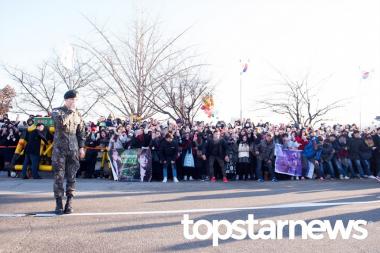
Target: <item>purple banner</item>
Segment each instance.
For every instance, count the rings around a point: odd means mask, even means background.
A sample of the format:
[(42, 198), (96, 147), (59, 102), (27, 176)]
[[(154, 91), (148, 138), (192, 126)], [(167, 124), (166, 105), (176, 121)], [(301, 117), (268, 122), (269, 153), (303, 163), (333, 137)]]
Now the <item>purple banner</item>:
[(275, 164), (275, 172), (282, 174), (285, 174), (293, 176), (302, 176), (302, 169), (301, 152), (303, 151), (297, 150), (293, 150), (283, 149), (281, 145), (276, 143), (275, 150), (276, 159)]

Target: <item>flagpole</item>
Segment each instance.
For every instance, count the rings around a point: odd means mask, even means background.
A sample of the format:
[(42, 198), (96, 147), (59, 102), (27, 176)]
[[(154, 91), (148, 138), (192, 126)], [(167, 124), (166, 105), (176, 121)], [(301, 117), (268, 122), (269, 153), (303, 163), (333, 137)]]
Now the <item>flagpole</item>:
[(240, 120), (242, 123), (242, 72), (240, 72)]
[[(243, 114), (242, 97), (242, 79), (243, 73), (245, 73), (246, 72), (248, 67), (248, 63), (245, 63), (242, 67), (241, 71), (240, 72), (240, 121), (242, 122), (243, 118)], [(242, 63), (241, 59), (240, 58), (240, 63)], [(248, 61), (249, 63), (249, 58)]]
[(359, 107), (359, 114), (360, 130), (362, 130), (362, 99), (361, 88), (362, 78), (361, 76), (359, 83), (359, 104), (360, 102)]
[(360, 89), (361, 87), (362, 77), (363, 79), (362, 74), (361, 67), (360, 65), (358, 66), (359, 72), (360, 77), (357, 89), (358, 94), (359, 98), (359, 130), (361, 130), (362, 126), (362, 101)]

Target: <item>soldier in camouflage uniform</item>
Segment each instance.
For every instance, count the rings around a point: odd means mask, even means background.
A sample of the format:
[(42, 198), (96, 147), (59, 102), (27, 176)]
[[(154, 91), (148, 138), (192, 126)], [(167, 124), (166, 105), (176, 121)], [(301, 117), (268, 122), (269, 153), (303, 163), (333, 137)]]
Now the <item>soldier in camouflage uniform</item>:
[[(79, 159), (85, 156), (84, 146), (85, 140), (85, 130), (83, 121), (79, 113), (76, 108), (77, 92), (74, 90), (70, 90), (64, 94), (65, 101), (64, 106), (53, 109), (52, 116), (55, 128), (54, 141), (52, 160), (52, 165), (54, 173), (54, 195), (56, 199), (56, 206), (55, 213), (60, 214), (64, 213), (68, 214), (73, 212), (72, 203), (73, 195), (75, 188), (76, 174), (80, 166)], [(63, 208), (62, 199), (64, 195), (64, 178), (66, 174), (66, 194), (67, 200), (64, 211)]]

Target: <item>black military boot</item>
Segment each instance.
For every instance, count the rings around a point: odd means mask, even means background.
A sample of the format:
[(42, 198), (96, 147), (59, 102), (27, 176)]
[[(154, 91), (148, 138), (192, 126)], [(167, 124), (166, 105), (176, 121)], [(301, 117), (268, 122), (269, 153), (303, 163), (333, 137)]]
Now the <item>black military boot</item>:
[(60, 197), (56, 198), (56, 205), (55, 214), (58, 215), (62, 215), (63, 213), (63, 206), (62, 199), (63, 198)]
[(73, 213), (72, 202), (73, 197), (72, 196), (68, 196), (67, 198), (67, 202), (66, 203), (64, 212), (65, 214), (69, 214)]

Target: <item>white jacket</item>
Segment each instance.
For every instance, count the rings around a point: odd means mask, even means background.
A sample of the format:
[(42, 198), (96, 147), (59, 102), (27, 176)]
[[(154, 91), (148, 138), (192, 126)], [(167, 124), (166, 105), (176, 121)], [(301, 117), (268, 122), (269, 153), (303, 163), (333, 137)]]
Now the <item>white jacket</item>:
[(240, 143), (238, 149), (238, 158), (247, 157), (249, 157), (249, 154), (250, 148), (248, 144), (249, 143)]

